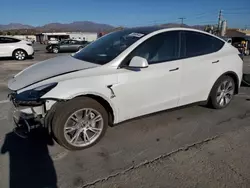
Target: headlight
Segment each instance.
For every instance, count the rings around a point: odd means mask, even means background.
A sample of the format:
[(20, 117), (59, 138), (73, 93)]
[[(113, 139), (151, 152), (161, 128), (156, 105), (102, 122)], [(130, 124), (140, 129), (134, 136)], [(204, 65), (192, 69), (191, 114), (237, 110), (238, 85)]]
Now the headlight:
[(30, 90), (25, 91), (16, 95), (16, 100), (25, 101), (35, 101), (37, 100), (52, 89), (58, 84), (56, 83), (51, 83), (49, 84), (43, 85)]

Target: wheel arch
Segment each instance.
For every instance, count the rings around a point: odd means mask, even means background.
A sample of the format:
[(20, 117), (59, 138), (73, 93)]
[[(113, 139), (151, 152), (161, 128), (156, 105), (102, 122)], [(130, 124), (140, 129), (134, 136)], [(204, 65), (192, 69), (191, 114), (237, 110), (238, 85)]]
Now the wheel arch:
[(28, 56), (28, 55), (27, 51), (22, 48), (17, 48), (13, 50), (12, 55), (13, 57), (14, 55), (14, 54), (17, 50), (21, 50), (25, 52), (26, 56)]
[(56, 44), (57, 45), (52, 45), (52, 52), (54, 48), (55, 48), (59, 49), (57, 50), (60, 51), (60, 46)]
[(97, 101), (98, 102), (107, 110), (109, 119), (109, 126), (114, 126), (112, 125), (116, 122), (117, 118), (117, 115), (114, 107), (109, 100), (105, 97), (96, 93), (87, 93), (83, 94), (75, 96), (69, 100), (72, 100), (76, 98), (84, 97), (88, 97)]
[(239, 87), (240, 85), (239, 80), (241, 79), (239, 79), (237, 74), (236, 73), (232, 71), (229, 71), (220, 76), (217, 80), (222, 76), (229, 76), (234, 80), (235, 84), (235, 93), (233, 94), (238, 94), (239, 92)]
[(240, 85), (239, 80), (240, 80), (235, 72), (231, 71), (228, 71), (224, 73), (217, 78), (213, 84), (210, 90), (207, 100), (208, 101), (210, 97), (212, 90), (216, 82), (223, 76), (229, 76), (234, 80), (235, 84), (235, 93), (233, 94), (238, 94), (239, 92), (239, 87)]

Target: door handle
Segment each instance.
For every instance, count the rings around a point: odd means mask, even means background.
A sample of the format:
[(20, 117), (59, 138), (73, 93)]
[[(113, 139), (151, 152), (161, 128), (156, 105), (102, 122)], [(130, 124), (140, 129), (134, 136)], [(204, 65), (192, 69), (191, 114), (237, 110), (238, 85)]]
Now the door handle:
[(170, 72), (179, 70), (178, 66), (177, 68), (173, 69), (168, 70), (170, 71)]
[(217, 61), (213, 61), (212, 64), (218, 63), (219, 61), (218, 59)]

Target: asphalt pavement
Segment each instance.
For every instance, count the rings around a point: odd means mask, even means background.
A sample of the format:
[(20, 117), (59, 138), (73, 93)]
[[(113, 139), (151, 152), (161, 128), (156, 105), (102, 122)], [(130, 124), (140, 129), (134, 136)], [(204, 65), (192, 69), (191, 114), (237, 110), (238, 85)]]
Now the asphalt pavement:
[[(161, 188), (170, 187), (250, 187), (250, 163), (248, 159), (250, 142), (250, 88), (244, 86), (240, 90), (240, 94), (236, 96), (228, 108), (221, 110), (214, 110), (201, 106), (193, 105), (166, 111), (128, 121), (108, 129), (106, 135), (97, 145), (82, 151), (70, 152), (59, 146), (44, 134), (40, 133), (29, 139), (20, 139), (12, 133), (13, 124), (11, 116), (12, 105), (6, 99), (7, 92), (6, 81), (12, 75), (29, 65), (56, 56), (44, 52), (45, 46), (37, 45), (34, 59), (19, 62), (11, 60), (0, 60), (0, 188), (14, 188), (18, 187), (33, 188), (57, 187), (64, 188), (97, 187), (110, 188), (134, 188), (143, 187), (147, 188), (157, 187)], [(244, 64), (244, 73), (250, 73), (250, 57), (246, 57)]]

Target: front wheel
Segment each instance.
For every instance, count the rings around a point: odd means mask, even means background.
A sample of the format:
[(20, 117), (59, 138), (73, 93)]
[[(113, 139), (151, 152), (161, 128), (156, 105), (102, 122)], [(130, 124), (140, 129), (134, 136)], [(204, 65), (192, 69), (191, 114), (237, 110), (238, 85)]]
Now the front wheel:
[(232, 77), (228, 76), (223, 76), (217, 80), (212, 89), (210, 96), (210, 106), (216, 109), (220, 109), (224, 108), (228, 106), (232, 100), (235, 92), (235, 83)]
[(72, 150), (79, 150), (87, 148), (97, 143), (104, 135), (108, 126), (108, 114), (104, 107), (96, 101), (90, 98), (83, 97), (81, 98), (77, 98), (67, 102), (65, 102), (61, 108), (56, 111), (52, 127), (52, 130), (55, 138), (58, 143), (67, 149)]
[(60, 50), (56, 47), (55, 46), (52, 50), (53, 53), (58, 53), (59, 51)]
[(78, 51), (82, 50), (83, 48), (81, 45), (78, 49)]

